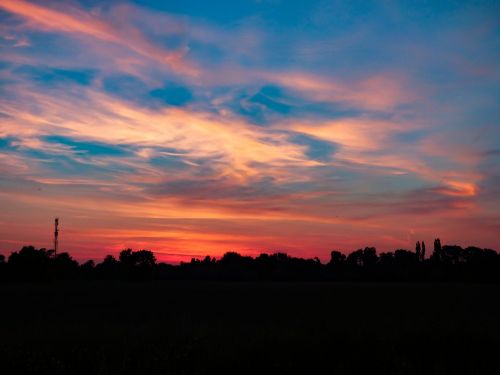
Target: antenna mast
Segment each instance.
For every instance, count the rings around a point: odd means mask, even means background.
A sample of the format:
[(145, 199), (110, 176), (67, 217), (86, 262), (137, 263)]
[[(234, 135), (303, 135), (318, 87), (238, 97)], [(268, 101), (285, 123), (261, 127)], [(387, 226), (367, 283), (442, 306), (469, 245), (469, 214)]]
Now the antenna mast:
[(58, 228), (59, 222), (59, 218), (55, 218), (55, 223), (54, 221), (55, 226), (54, 233), (54, 258), (57, 254), (58, 246), (58, 236), (59, 232)]

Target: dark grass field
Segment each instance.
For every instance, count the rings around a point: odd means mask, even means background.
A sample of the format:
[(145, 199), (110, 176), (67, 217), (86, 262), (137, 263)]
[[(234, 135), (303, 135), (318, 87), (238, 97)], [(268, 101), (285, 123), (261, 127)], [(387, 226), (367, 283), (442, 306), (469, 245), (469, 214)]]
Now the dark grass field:
[(145, 283), (95, 282), (73, 282), (36, 285), (30, 284), (0, 284), (1, 306), (0, 365), (5, 373), (99, 374), (198, 374), (219, 373), (242, 374), (274, 373), (333, 374), (379, 373), (390, 374), (500, 374), (500, 285), (421, 284), (283, 283), (182, 282)]

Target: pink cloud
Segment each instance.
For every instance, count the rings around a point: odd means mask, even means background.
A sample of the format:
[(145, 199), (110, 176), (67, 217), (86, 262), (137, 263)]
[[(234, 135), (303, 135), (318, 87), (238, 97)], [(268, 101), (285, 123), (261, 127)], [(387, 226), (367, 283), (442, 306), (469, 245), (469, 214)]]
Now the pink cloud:
[[(74, 6), (65, 6), (63, 11), (22, 0), (8, 0), (0, 2), (0, 8), (28, 20), (27, 27), (44, 31), (52, 31), (90, 37), (96, 40), (116, 44), (127, 48), (138, 54), (166, 65), (178, 73), (189, 75), (197, 75), (197, 69), (185, 59), (186, 50), (182, 49), (178, 50), (165, 50), (148, 41), (141, 31), (128, 23), (118, 19), (107, 19), (95, 12), (88, 12)], [(121, 11), (119, 17), (126, 17), (128, 13)]]
[(335, 79), (331, 77), (298, 72), (262, 72), (258, 74), (263, 78), (281, 85), (299, 93), (308, 98), (317, 101), (321, 101), (331, 103), (341, 103), (363, 109), (385, 111), (394, 109), (397, 105), (410, 103), (417, 98), (417, 93), (413, 91), (408, 87), (408, 83), (400, 77), (389, 74), (385, 74), (374, 75), (366, 79), (356, 80), (349, 80)]

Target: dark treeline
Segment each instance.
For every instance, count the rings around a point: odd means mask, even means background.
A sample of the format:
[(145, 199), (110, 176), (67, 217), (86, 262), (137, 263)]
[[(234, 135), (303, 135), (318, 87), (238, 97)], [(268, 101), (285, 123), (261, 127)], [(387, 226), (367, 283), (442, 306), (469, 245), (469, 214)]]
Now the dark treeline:
[(57, 279), (137, 280), (166, 280), (170, 279), (213, 280), (297, 280), (378, 281), (455, 281), (478, 282), (500, 282), (500, 255), (495, 250), (472, 247), (463, 248), (455, 245), (441, 245), (440, 240), (436, 238), (432, 252), (427, 258), (425, 243), (417, 242), (415, 251), (400, 249), (390, 252), (377, 254), (375, 247), (366, 247), (346, 255), (338, 251), (332, 251), (330, 261), (324, 265), (318, 258), (310, 259), (291, 257), (284, 253), (262, 254), (256, 257), (244, 256), (234, 252), (228, 252), (219, 259), (207, 256), (203, 259), (196, 259), (176, 265), (157, 262), (153, 252), (146, 250), (135, 251), (127, 249), (120, 252), (118, 259), (111, 255), (107, 255), (102, 262), (96, 264), (91, 260), (80, 264), (65, 252), (55, 255), (53, 250), (37, 249), (27, 245), (7, 258), (0, 254), (0, 281), (45, 281)]

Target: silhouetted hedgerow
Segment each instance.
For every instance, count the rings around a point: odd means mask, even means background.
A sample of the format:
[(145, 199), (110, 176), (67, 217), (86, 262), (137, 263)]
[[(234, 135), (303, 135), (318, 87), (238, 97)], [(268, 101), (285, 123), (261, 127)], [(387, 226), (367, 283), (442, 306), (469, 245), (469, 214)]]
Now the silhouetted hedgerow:
[(178, 279), (201, 280), (283, 280), (298, 281), (311, 280), (364, 281), (458, 281), (481, 282), (500, 282), (500, 256), (495, 250), (472, 247), (463, 248), (455, 245), (441, 245), (440, 239), (435, 239), (433, 252), (429, 258), (425, 260), (425, 243), (417, 242), (415, 252), (399, 249), (392, 252), (377, 254), (375, 247), (368, 247), (354, 251), (347, 255), (337, 251), (332, 251), (330, 261), (324, 265), (318, 258), (308, 259), (292, 257), (284, 253), (262, 254), (256, 257), (244, 256), (235, 252), (228, 252), (218, 259), (207, 256), (203, 259), (196, 259), (176, 265), (157, 262), (153, 252), (146, 250), (135, 251), (131, 249), (121, 250), (118, 259), (109, 254), (98, 265), (91, 261), (79, 264), (66, 252), (55, 254), (52, 250), (36, 249), (32, 246), (23, 247), (19, 252), (13, 252), (6, 261), (5, 256), (0, 256), (0, 280), (9, 281), (45, 281), (61, 279), (144, 280)]

